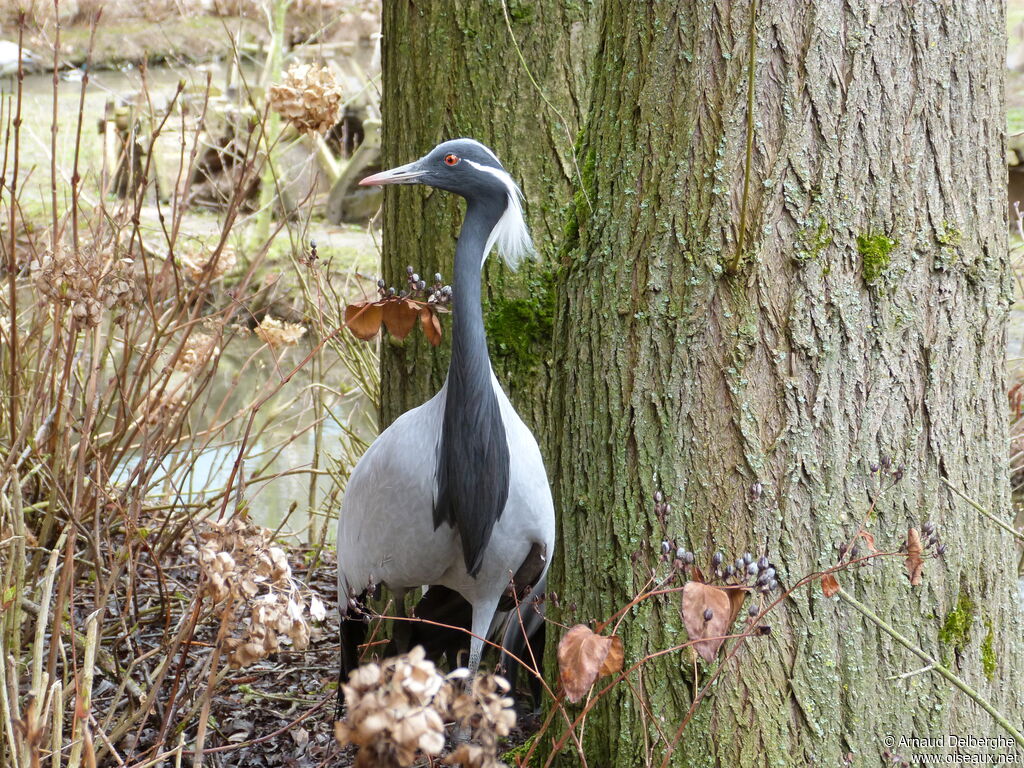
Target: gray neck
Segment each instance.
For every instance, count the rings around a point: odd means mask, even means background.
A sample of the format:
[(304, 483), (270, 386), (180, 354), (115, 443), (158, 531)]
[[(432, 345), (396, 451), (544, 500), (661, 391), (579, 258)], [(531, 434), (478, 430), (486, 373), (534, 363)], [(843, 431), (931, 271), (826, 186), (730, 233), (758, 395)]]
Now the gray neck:
[(481, 267), (487, 238), (505, 210), (505, 200), (474, 198), (468, 202), (466, 215), (456, 249), (454, 273), (455, 308), (453, 313), (452, 352), (447, 381), (447, 390), (437, 470), (438, 493), (434, 511), (434, 528), (446, 523), (456, 528), (460, 535), (467, 573), (475, 576), (481, 566), (494, 523), (500, 518), (508, 496), (509, 472), (509, 451), (498, 400), (494, 390), (481, 305)]
[(490, 365), (482, 312), (481, 287), (483, 252), (488, 236), (500, 217), (502, 211), (495, 213), (494, 208), (483, 203), (470, 202), (456, 248), (454, 271), (454, 279), (456, 306), (453, 316), (452, 356), (450, 361), (449, 378), (456, 367), (467, 368), (474, 371), (487, 369), (489, 385)]

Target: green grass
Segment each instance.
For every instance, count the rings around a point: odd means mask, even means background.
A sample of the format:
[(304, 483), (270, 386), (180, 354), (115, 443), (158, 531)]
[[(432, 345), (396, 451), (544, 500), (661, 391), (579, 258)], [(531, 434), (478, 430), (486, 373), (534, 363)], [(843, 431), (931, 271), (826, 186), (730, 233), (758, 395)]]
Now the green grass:
[[(246, 40), (266, 39), (266, 28), (252, 20), (233, 18), (228, 19), (211, 16), (180, 17), (173, 16), (157, 23), (144, 19), (137, 19), (103, 22), (97, 29), (93, 53), (94, 68), (104, 69), (116, 67), (127, 62), (138, 64), (146, 59), (150, 64), (172, 60), (179, 63), (203, 61), (229, 56), (231, 52), (230, 36), (237, 36), (240, 28)], [(62, 30), (62, 44), (67, 50), (66, 61), (77, 66), (86, 61), (91, 30), (88, 25), (79, 24)]]

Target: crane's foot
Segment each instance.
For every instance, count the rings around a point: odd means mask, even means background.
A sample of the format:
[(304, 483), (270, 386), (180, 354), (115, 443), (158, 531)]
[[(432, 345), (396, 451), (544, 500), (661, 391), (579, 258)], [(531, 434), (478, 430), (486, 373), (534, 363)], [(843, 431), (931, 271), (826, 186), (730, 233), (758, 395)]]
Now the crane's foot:
[[(461, 680), (461, 684), (466, 692), (472, 690), (473, 681), (479, 672), (479, 666), (482, 653), (482, 641), (478, 637), (474, 637), (470, 644), (470, 650), (469, 661), (467, 666), (469, 674)], [(467, 724), (456, 726), (453, 732), (453, 743), (457, 745), (468, 741), (471, 736), (471, 727)]]

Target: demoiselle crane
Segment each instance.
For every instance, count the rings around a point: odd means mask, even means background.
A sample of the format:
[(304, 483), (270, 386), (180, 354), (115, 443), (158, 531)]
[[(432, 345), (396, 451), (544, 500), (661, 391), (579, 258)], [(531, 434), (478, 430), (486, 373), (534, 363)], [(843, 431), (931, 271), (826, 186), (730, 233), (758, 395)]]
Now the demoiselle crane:
[[(424, 184), (458, 194), (466, 200), (466, 212), (455, 250), (451, 362), (445, 383), (433, 399), (403, 414), (378, 436), (355, 467), (346, 488), (337, 534), (339, 607), (342, 615), (342, 680), (358, 665), (358, 646), (367, 631), (360, 604), (367, 590), (384, 583), (394, 595), (397, 615), (403, 618), (405, 593), (421, 586), (440, 588), (457, 591), (471, 606), (468, 670), (476, 675), (485, 638), (498, 610), (510, 610), (545, 576), (554, 547), (555, 529), (553, 505), (544, 464), (536, 440), (516, 412), (491, 369), (481, 303), (481, 270), (494, 245), (512, 268), (534, 251), (523, 215), (521, 191), (491, 150), (473, 139), (446, 140), (418, 161), (362, 179), (361, 185)], [(399, 651), (412, 635), (408, 622), (397, 621), (394, 632)]]

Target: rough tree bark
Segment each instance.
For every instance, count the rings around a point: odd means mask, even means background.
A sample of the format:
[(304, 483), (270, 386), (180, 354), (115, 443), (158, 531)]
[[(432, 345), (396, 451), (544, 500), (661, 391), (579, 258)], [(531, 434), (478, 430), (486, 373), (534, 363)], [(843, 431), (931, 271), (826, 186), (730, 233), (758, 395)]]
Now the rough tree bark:
[[(573, 146), (585, 106), (592, 47), (589, 3), (508, 1), (508, 25), (501, 3), (472, 0), (397, 1), (383, 3), (383, 165), (390, 167), (419, 157), (441, 141), (467, 135), (491, 146), (525, 192), (529, 224), (540, 258), (513, 274), (494, 256), (485, 268), (485, 316), (495, 370), (526, 422), (537, 429), (544, 418), (554, 309), (552, 259), (561, 234), (574, 183)], [(451, 281), (455, 239), (461, 219), (462, 202), (452, 195), (424, 188), (393, 188), (385, 191), (383, 273), (389, 285), (404, 286), (406, 265), (414, 265), (427, 279), (437, 271)], [(448, 366), (447, 327), (442, 349), (433, 351), (417, 332), (400, 344), (386, 339), (382, 350), (381, 427), (434, 394), (443, 382)], [(522, 66), (509, 31), (509, 24), (530, 71)], [(529, 72), (542, 87), (540, 91), (531, 80)]]
[[(854, 533), (881, 481), (868, 467), (889, 456), (906, 476), (882, 496), (870, 527), (880, 548), (896, 550), (911, 524), (935, 519), (948, 548), (944, 562), (928, 561), (923, 587), (911, 588), (899, 559), (838, 577), (843, 585), (926, 651), (945, 660), (983, 695), (1021, 723), (1022, 635), (1012, 540), (949, 493), (944, 479), (1009, 520), (1003, 355), (1010, 288), (1006, 247), (1003, 91), (1004, 19), (1001, 4), (977, 1), (951, 4), (800, 0), (639, 3), (610, 0), (603, 7), (589, 116), (581, 142), (584, 187), (593, 209), (580, 202), (558, 289), (555, 472), (562, 538), (555, 565), (564, 622), (604, 618), (642, 588), (664, 537), (709, 559), (713, 551), (768, 553), (782, 568), (783, 583), (836, 562), (836, 542)], [(991, 717), (929, 672), (892, 680), (924, 665), (845, 605), (814, 587), (797, 592), (772, 618), (772, 637), (751, 641), (685, 731), (672, 764), (697, 766), (836, 766), (881, 764), (885, 736), (999, 735)], [(584, 739), (589, 765), (638, 766), (661, 757), (692, 697), (694, 672), (690, 660), (677, 653), (648, 663), (632, 683), (652, 704), (646, 713), (623, 685), (588, 720)], [(683, 639), (678, 599), (642, 605), (621, 626), (628, 663)], [(664, 531), (651, 510), (654, 491), (662, 488), (673, 507)], [(757, 7), (754, 78), (747, 84), (752, 5)]]

